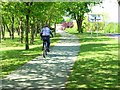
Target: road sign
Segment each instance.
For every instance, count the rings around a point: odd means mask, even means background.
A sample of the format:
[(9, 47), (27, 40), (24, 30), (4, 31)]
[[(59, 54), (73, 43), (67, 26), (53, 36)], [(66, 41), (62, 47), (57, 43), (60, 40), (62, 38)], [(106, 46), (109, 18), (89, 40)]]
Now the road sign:
[[(88, 17), (88, 21), (91, 22), (96, 22), (94, 23), (98, 22), (103, 22), (103, 16), (100, 14), (89, 14)], [(96, 28), (97, 26), (96, 31), (98, 37), (98, 23), (96, 24)], [(91, 37), (92, 35), (92, 29), (91, 31)]]
[(88, 17), (88, 21), (91, 22), (102, 22), (103, 20), (103, 18), (101, 14), (89, 14)]

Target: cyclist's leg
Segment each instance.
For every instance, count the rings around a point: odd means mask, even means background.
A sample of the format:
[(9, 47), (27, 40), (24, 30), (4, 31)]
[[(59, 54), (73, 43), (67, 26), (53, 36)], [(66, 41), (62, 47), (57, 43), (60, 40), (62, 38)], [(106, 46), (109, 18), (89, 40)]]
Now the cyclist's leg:
[(48, 37), (47, 40), (47, 45), (48, 51), (49, 53), (50, 43), (50, 37)]
[(44, 40), (43, 40), (42, 51), (44, 48)]
[(44, 48), (44, 44), (46, 40), (46, 37), (44, 35), (42, 38), (43, 42), (42, 51)]

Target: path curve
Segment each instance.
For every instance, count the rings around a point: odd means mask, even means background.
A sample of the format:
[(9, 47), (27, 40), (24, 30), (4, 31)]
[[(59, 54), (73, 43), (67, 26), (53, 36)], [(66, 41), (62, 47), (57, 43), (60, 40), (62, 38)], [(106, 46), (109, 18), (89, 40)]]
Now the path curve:
[(57, 88), (62, 89), (60, 88), (65, 88), (65, 85), (69, 72), (73, 65), (75, 60), (76, 60), (78, 53), (80, 49), (80, 44), (78, 38), (74, 35), (69, 34), (62, 31), (59, 32), (62, 36), (58, 42), (55, 46), (51, 48), (51, 51), (45, 59), (41, 56), (39, 56), (34, 59), (23, 66), (17, 70), (12, 72), (12, 73), (2, 80), (2, 86), (3, 90), (6, 88), (13, 90), (26, 90), (33, 89), (35, 90), (39, 88), (44, 89)]

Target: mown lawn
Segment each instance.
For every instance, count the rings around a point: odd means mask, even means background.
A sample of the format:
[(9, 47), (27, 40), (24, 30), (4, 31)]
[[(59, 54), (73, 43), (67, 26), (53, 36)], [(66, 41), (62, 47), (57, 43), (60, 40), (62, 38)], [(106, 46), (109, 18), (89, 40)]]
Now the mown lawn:
[(101, 34), (100, 33), (98, 37), (97, 38), (96, 34), (93, 34), (92, 38), (89, 33), (78, 34), (77, 32), (73, 30), (67, 29), (66, 31), (73, 34), (77, 35), (80, 39), (80, 52), (78, 56), (77, 61), (75, 62), (73, 67), (68, 78), (68, 80), (66, 86), (68, 88), (72, 88), (72, 90), (76, 89), (77, 88), (114, 88), (120, 88), (120, 83), (118, 80), (119, 76), (118, 75), (119, 66), (118, 68), (118, 39), (113, 39), (107, 36), (105, 36)]
[[(15, 70), (29, 61), (38, 56), (42, 53), (42, 40), (40, 40), (39, 34), (35, 39), (35, 41), (33, 45), (30, 44), (29, 47), (30, 49), (29, 50), (25, 50), (25, 46), (24, 42), (22, 45), (20, 42), (19, 38), (16, 36), (14, 40), (10, 40), (9, 38), (6, 38), (6, 40), (2, 40), (2, 42), (0, 46), (1, 48), (1, 60), (0, 62), (2, 67), (1, 71), (1, 75), (0, 77), (2, 77), (2, 78), (7, 75), (11, 73), (11, 71)], [(53, 38), (51, 38), (51, 46), (53, 46), (59, 39), (60, 35), (58, 34)]]

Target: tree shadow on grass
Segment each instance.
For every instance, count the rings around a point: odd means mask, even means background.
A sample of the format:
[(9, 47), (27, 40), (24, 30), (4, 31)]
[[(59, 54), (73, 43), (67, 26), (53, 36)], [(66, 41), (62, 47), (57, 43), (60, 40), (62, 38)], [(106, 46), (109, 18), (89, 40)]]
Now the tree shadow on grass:
[(33, 48), (26, 51), (24, 50), (10, 50), (2, 51), (2, 56), (1, 54), (2, 58), (2, 72), (6, 74), (5, 75), (11, 72), (12, 71), (17, 69), (17, 68), (31, 60), (40, 54), (41, 50), (40, 52), (41, 47), (35, 47), (37, 48)]
[(95, 37), (90, 38), (92, 37), (85, 37), (81, 39), (80, 42), (92, 42), (90, 41), (94, 42), (98, 41), (96, 42), (101, 41), (106, 41), (110, 40), (110, 38), (104, 37), (99, 38)]
[[(110, 44), (110, 45), (102, 43), (97, 44), (99, 43), (94, 43), (90, 44), (82, 44), (81, 47), (81, 53), (91, 51), (95, 52), (100, 51), (112, 51), (113, 49), (117, 49), (119, 47), (115, 44)], [(107, 48), (108, 46), (109, 48), (110, 49)], [(114, 46), (116, 47), (111, 47)], [(87, 47), (89, 48), (86, 48)]]
[(88, 59), (90, 58), (87, 58), (83, 60), (76, 62), (76, 67), (73, 67), (74, 71), (72, 72), (70, 77), (69, 80), (68, 84), (71, 85), (68, 87), (75, 88), (117, 88), (119, 87), (118, 84), (119, 83), (118, 78), (119, 77), (117, 71), (118, 73), (118, 68), (117, 66), (118, 60), (111, 60), (111, 57), (109, 58), (110, 57), (106, 57), (108, 58), (106, 59), (111, 61), (104, 61), (104, 60), (102, 59), (104, 58), (100, 58), (98, 59), (101, 60), (100, 59), (103, 60), (103, 61), (100, 61), (94, 59), (95, 58)]

